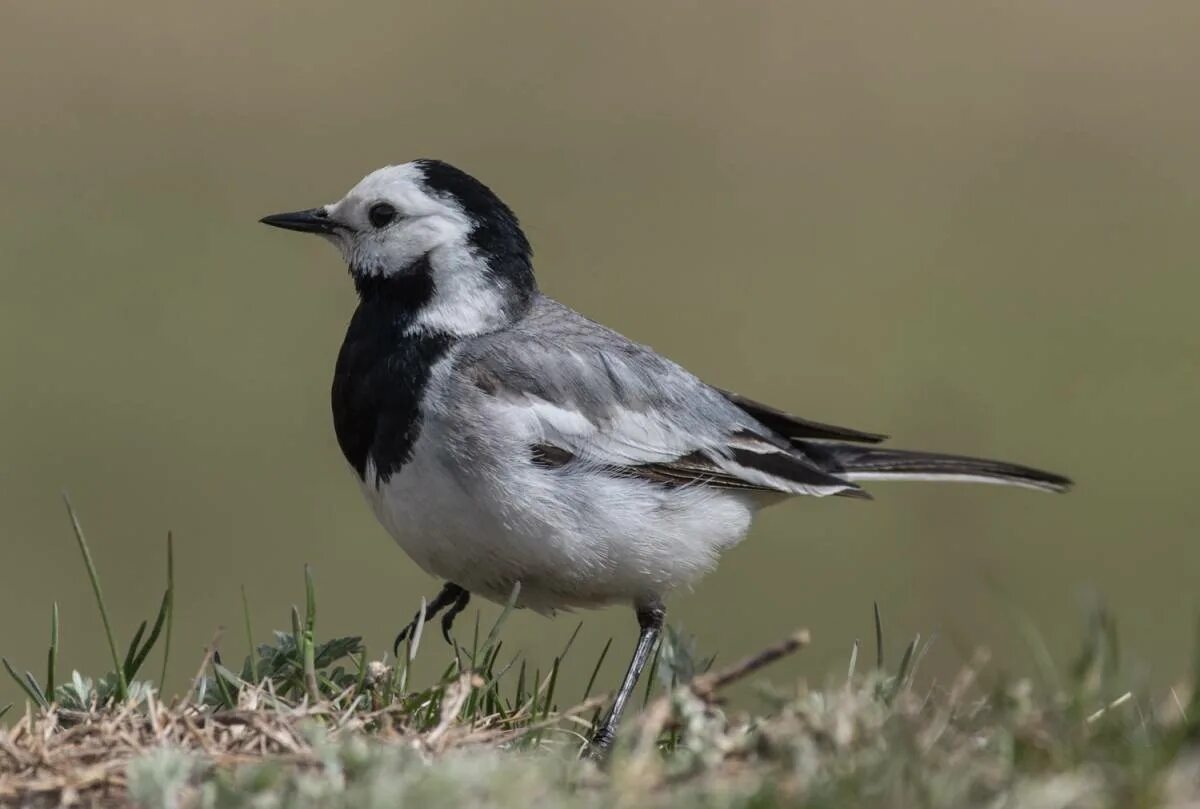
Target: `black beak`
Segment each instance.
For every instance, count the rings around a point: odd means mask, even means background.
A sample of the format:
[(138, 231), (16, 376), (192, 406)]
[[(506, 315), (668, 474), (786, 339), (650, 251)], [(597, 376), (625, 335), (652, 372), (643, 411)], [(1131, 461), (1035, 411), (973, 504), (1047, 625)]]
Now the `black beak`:
[(324, 234), (333, 233), (337, 227), (337, 223), (330, 219), (325, 207), (319, 207), (306, 210), (269, 215), (259, 220), (261, 223), (280, 228), (300, 232)]

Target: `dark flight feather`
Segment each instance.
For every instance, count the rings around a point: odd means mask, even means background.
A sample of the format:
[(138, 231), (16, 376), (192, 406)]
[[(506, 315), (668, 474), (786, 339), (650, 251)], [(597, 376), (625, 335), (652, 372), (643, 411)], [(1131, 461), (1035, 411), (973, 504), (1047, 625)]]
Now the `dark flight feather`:
[(727, 399), (756, 420), (776, 433), (794, 443), (805, 439), (816, 440), (839, 440), (868, 443), (878, 443), (887, 439), (886, 435), (866, 432), (804, 419), (730, 391), (718, 389)]
[[(695, 451), (671, 461), (609, 467), (614, 474), (640, 478), (661, 484), (678, 486), (693, 484), (710, 486), (716, 488), (787, 494), (787, 489), (749, 481), (720, 467), (714, 460), (701, 451)], [(733, 449), (733, 460), (740, 465), (783, 480), (815, 487), (843, 487), (836, 495), (870, 500), (870, 495), (854, 484), (827, 473), (799, 456), (782, 451), (760, 453), (744, 449)], [(549, 469), (560, 469), (576, 459), (566, 450), (548, 443), (540, 443), (530, 447), (530, 458), (534, 465)]]

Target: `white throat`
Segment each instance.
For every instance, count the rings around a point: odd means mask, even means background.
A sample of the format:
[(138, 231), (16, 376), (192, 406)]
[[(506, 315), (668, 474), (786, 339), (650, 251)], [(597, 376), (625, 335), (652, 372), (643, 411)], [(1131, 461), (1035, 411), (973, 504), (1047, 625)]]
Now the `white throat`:
[(505, 325), (508, 309), (503, 289), (489, 272), (484, 259), (480, 257), (467, 244), (443, 246), (429, 253), (429, 260), (434, 288), (431, 300), (418, 311), (407, 333), (441, 333), (462, 337), (473, 336), (493, 331)]

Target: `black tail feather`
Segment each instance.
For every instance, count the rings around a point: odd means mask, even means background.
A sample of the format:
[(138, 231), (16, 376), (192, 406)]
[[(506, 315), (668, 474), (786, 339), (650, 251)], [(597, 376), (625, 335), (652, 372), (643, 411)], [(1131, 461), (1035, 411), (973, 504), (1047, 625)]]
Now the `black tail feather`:
[(879, 448), (832, 442), (804, 442), (801, 448), (805, 455), (837, 475), (853, 481), (877, 479), (894, 479), (973, 480), (1030, 487), (1053, 492), (1063, 492), (1071, 487), (1073, 481), (1061, 475), (1021, 465), (1001, 461), (940, 453)]

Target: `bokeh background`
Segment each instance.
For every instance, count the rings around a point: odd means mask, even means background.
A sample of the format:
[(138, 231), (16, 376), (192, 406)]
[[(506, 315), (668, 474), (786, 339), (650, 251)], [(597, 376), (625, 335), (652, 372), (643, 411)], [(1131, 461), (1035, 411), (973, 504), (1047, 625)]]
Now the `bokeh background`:
[[(121, 637), (158, 605), (168, 529), (176, 536), (180, 591), (170, 692), (181, 687), (219, 624), (226, 658), (242, 657), (240, 585), (247, 585), (256, 634), (288, 625), (288, 605), (303, 600), (302, 563), (314, 565), (322, 635), (361, 633), (378, 653), (436, 583), (419, 572), (377, 527), (335, 445), (327, 398), (334, 358), (355, 300), (342, 266), (327, 244), (262, 228), (258, 216), (334, 200), (369, 169), (419, 156), (441, 156), (484, 179), (519, 212), (535, 245), (543, 289), (723, 385), (815, 418), (890, 433), (900, 445), (993, 455), (1062, 470), (1080, 483), (1067, 498), (991, 488), (876, 485), (877, 501), (797, 501), (769, 510), (713, 577), (671, 601), (671, 617), (727, 662), (806, 624), (815, 645), (770, 676), (821, 679), (843, 671), (853, 639), (871, 637), (871, 600), (880, 602), (894, 658), (913, 632), (939, 635), (923, 672), (943, 677), (984, 644), (1007, 671), (1032, 672), (1035, 660), (1021, 626), (1034, 626), (1062, 665), (1075, 650), (1085, 605), (1102, 597), (1116, 613), (1134, 675), (1165, 686), (1187, 672), (1198, 609), (1200, 502), (1193, 477), (1200, 384), (1196, 313), (1200, 263), (1200, 7), (1193, 2), (985, 3), (428, 3), (365, 2), (45, 3), (17, 0), (0, 7), (0, 653), (23, 667), (42, 669), (52, 599), (62, 605), (64, 665), (99, 672), (107, 661), (100, 625), (59, 496), (68, 489), (88, 532)], [(603, 676), (615, 683), (634, 639), (628, 610), (587, 614), (564, 702), (608, 636), (617, 636)], [(506, 629), (506, 649), (527, 651), (545, 669), (578, 620), (520, 615)], [(436, 638), (422, 654), (430, 670), (448, 654)], [(19, 694), (0, 677), (0, 706)]]

